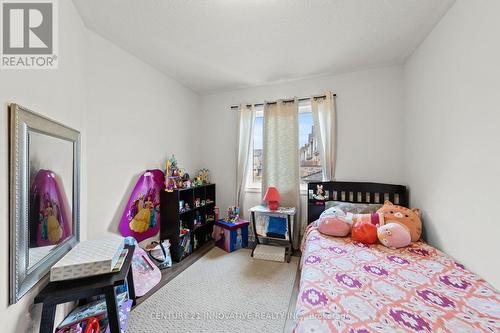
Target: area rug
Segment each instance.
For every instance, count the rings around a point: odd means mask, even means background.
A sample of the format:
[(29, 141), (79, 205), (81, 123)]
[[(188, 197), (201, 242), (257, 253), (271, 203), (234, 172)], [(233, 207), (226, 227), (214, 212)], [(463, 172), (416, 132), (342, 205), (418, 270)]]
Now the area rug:
[(298, 266), (298, 257), (292, 257), (291, 263), (283, 263), (253, 259), (250, 255), (250, 250), (243, 249), (229, 254), (218, 248), (214, 248), (133, 310), (131, 313), (127, 332), (145, 332), (149, 333), (166, 332), (227, 332), (235, 333), (260, 332), (283, 332), (286, 320), (294, 314), (287, 313)]

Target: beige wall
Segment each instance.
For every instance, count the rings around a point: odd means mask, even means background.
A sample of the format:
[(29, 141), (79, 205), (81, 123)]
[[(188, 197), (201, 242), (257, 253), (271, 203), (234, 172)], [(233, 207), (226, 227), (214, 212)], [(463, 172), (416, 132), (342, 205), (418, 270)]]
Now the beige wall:
[(500, 111), (498, 98), (500, 90), (500, 45), (499, 41), (500, 23), (498, 17), (500, 2), (495, 0), (472, 1), (458, 0), (407, 62), (405, 66), (405, 177), (410, 185), (411, 205), (422, 208), (425, 231), (429, 242), (452, 256), (493, 284), (496, 288), (500, 288), (500, 267), (498, 259), (498, 237), (500, 233), (500, 225), (497, 216), (500, 182), (499, 172), (500, 168)]
[(40, 317), (39, 307), (31, 308), (38, 286), (14, 305), (8, 307), (9, 293), (9, 248), (8, 163), (8, 117), (7, 106), (9, 102), (15, 102), (76, 129), (82, 133), (82, 154), (83, 172), (81, 184), (81, 212), (82, 238), (85, 238), (87, 230), (87, 204), (86, 197), (87, 189), (85, 169), (86, 153), (85, 99), (84, 54), (85, 29), (78, 14), (70, 1), (59, 1), (59, 52), (60, 56), (59, 69), (55, 70), (0, 70), (0, 77), (0, 225), (0, 321), (3, 332), (26, 332), (36, 322), (30, 319)]
[[(338, 123), (338, 146), (336, 180), (342, 180), (387, 182), (397, 184), (404, 183), (403, 172), (403, 148), (402, 143), (403, 131), (402, 70), (401, 66), (395, 66), (324, 77), (315, 78), (203, 96), (201, 100), (201, 123), (209, 130), (203, 143), (207, 146), (202, 151), (202, 165), (212, 171), (213, 179), (217, 184), (218, 203), (223, 213), (229, 205), (235, 205), (235, 180), (237, 141), (237, 111), (228, 109), (232, 105), (243, 103), (254, 103), (296, 96), (301, 97), (319, 94), (327, 90), (333, 90), (337, 95)], [(260, 201), (259, 194), (250, 193), (245, 207)]]
[(86, 72), (88, 82), (87, 89), (87, 125), (89, 153), (88, 158), (88, 237), (95, 238), (110, 233), (117, 233), (119, 220), (135, 183), (142, 172), (148, 169), (159, 168), (163, 170), (165, 161), (171, 154), (175, 154), (180, 167), (185, 168), (192, 175), (198, 170), (198, 149), (202, 142), (197, 142), (199, 121), (197, 116), (199, 99), (198, 95), (97, 35), (89, 31), (88, 35), (86, 56), (88, 61)]
[[(198, 110), (198, 95), (85, 28), (71, 1), (59, 1), (59, 68), (55, 70), (21, 70), (0, 71), (0, 100), (1, 106), (0, 129), (0, 226), (0, 268), (0, 319), (3, 333), (37, 331), (41, 307), (33, 305), (33, 299), (40, 287), (33, 289), (15, 305), (8, 306), (9, 279), (8, 152), (8, 126), (7, 103), (16, 102), (46, 116), (79, 130), (82, 134), (81, 223), (81, 239), (93, 238), (117, 231), (117, 221), (132, 186), (140, 172), (148, 168), (163, 168), (162, 164), (170, 154), (175, 153), (181, 166), (192, 172), (198, 170), (199, 158), (198, 150), (199, 144), (195, 138), (200, 124), (195, 114)], [(57, 322), (64, 316), (64, 307), (59, 307)]]

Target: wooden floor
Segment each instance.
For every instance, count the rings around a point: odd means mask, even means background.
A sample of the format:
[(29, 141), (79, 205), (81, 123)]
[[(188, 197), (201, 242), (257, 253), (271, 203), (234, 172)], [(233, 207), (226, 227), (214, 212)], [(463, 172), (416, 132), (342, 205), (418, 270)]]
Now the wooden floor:
[(179, 263), (174, 262), (172, 267), (166, 268), (161, 270), (162, 276), (161, 280), (156, 286), (143, 296), (136, 299), (136, 303), (134, 307), (140, 304), (152, 295), (158, 290), (186, 269), (195, 262), (202, 257), (215, 246), (214, 242), (210, 241), (205, 244), (190, 255), (184, 259)]

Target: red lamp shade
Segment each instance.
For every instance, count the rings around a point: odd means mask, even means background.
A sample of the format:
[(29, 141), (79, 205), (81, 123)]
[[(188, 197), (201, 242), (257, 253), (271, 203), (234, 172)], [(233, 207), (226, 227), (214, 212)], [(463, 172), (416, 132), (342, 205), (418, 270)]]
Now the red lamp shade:
[(270, 210), (277, 210), (279, 206), (280, 196), (279, 192), (278, 191), (275, 187), (268, 187), (268, 188), (264, 196), (263, 201), (267, 202)]

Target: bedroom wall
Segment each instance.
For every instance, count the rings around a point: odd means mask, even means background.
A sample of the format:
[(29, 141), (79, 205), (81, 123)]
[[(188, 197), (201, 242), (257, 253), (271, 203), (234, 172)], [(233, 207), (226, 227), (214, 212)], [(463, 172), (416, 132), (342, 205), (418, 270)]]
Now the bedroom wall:
[[(198, 95), (87, 29), (71, 1), (59, 1), (59, 68), (55, 70), (0, 70), (0, 215), (0, 268), (5, 273), (0, 275), (0, 320), (3, 324), (1, 332), (37, 332), (41, 307), (31, 305), (40, 287), (36, 287), (14, 305), (8, 306), (9, 284), (9, 264), (8, 119), (7, 106), (9, 102), (16, 102), (48, 117), (73, 127), (82, 133), (81, 226), (81, 239), (101, 237), (117, 231), (117, 223), (126, 199), (140, 172), (148, 168), (162, 168), (166, 157), (175, 154), (181, 166), (192, 172), (199, 169), (198, 145), (194, 142), (199, 124), (197, 115), (199, 103)], [(58, 308), (56, 321), (60, 321), (71, 304)]]
[(95, 238), (118, 232), (118, 223), (131, 192), (139, 176), (144, 170), (157, 168), (164, 169), (166, 158), (175, 153), (179, 165), (191, 173), (198, 170), (198, 161), (197, 146), (194, 141), (197, 134), (199, 97), (195, 93), (94, 33), (89, 31), (87, 35), (87, 47), (86, 56), (88, 61), (86, 71), (88, 83), (87, 90), (87, 125), (89, 151), (88, 160), (88, 237)]
[(500, 266), (497, 258), (500, 227), (495, 209), (498, 205), (500, 182), (500, 160), (499, 147), (500, 141), (498, 95), (500, 88), (500, 45), (498, 41), (500, 2), (494, 0), (477, 2), (458, 0), (427, 38), (408, 60), (404, 68), (405, 120), (405, 176), (410, 186), (412, 205), (422, 209), (425, 231), (428, 241), (461, 262), (500, 289)]
[[(201, 154), (201, 165), (211, 170), (213, 180), (217, 183), (218, 205), (222, 209), (234, 204), (237, 139), (237, 111), (230, 110), (230, 106), (242, 103), (254, 103), (296, 96), (301, 97), (318, 94), (328, 90), (334, 91), (337, 95), (338, 127), (338, 146), (336, 180), (374, 181), (378, 182), (403, 183), (402, 112), (403, 105), (402, 96), (402, 66), (394, 66), (331, 76), (313, 78), (228, 92), (203, 96), (201, 100), (201, 124), (208, 133), (204, 140), (204, 148)], [(250, 193), (246, 207), (260, 202), (260, 193)]]
[[(26, 106), (36, 112), (63, 123), (78, 130), (82, 133), (82, 167), (81, 190), (81, 235), (84, 240), (87, 232), (86, 178), (85, 165), (87, 156), (86, 151), (85, 100), (84, 92), (85, 88), (84, 66), (85, 30), (78, 14), (70, 1), (59, 1), (59, 68), (55, 70), (0, 70), (0, 272), (0, 321), (2, 325), (2, 332), (24, 332), (33, 330), (37, 331), (36, 319), (40, 317), (39, 307), (32, 308), (33, 299), (39, 288), (36, 287), (14, 305), (8, 307), (9, 293), (9, 235), (8, 148), (8, 103), (13, 102)], [(59, 319), (63, 315), (62, 311), (58, 311)]]

